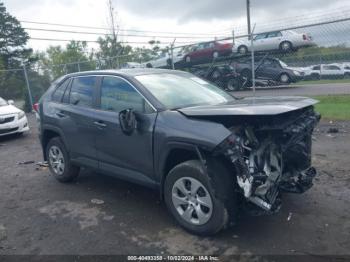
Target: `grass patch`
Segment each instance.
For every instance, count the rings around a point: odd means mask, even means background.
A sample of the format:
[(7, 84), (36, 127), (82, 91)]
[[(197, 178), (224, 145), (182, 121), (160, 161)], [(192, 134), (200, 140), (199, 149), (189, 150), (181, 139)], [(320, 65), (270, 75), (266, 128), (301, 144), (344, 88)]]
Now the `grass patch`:
[(297, 85), (301, 85), (318, 84), (329, 84), (346, 83), (350, 83), (350, 79), (346, 78), (342, 79), (332, 79), (314, 80), (304, 80), (296, 83)]
[(316, 96), (312, 98), (319, 100), (320, 101), (315, 107), (316, 111), (320, 113), (321, 113), (322, 117), (326, 119), (339, 120), (350, 120), (350, 95), (331, 95), (327, 96)]

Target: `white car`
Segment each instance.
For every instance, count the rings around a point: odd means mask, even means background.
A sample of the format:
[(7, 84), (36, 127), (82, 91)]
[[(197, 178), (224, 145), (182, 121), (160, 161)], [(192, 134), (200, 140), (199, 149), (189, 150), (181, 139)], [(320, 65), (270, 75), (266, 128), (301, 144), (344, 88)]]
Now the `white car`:
[(18, 133), (21, 134), (27, 131), (29, 131), (29, 127), (27, 118), (24, 112), (13, 105), (13, 101), (12, 100), (6, 101), (0, 97), (0, 136), (1, 136)]
[[(171, 51), (168, 52), (163, 52), (157, 57), (152, 60), (148, 61), (149, 62), (144, 63), (146, 67), (151, 68), (171, 67), (172, 65)], [(183, 51), (183, 49), (174, 49), (173, 52), (173, 60), (174, 64), (179, 62), (183, 60), (185, 55)]]
[(325, 78), (340, 78), (349, 77), (350, 73), (350, 67), (349, 69), (346, 65), (340, 64), (335, 64), (337, 63), (333, 64), (325, 64), (310, 66), (307, 70), (303, 71), (306, 73), (304, 75), (305, 79), (320, 80), (318, 79)]
[[(300, 33), (290, 30), (286, 31), (278, 31), (266, 33), (258, 34), (254, 36), (253, 44), (254, 46), (254, 51), (268, 51), (279, 50), (283, 52), (288, 52), (292, 50), (295, 50), (301, 47), (314, 46), (315, 44), (313, 41), (311, 36), (305, 33)], [(251, 41), (247, 39), (243, 40), (237, 39), (235, 44), (232, 49), (233, 53), (246, 54), (251, 51)]]
[(124, 69), (139, 68), (144, 68), (145, 66), (143, 64), (135, 62), (125, 62), (127, 63), (122, 64), (121, 68)]

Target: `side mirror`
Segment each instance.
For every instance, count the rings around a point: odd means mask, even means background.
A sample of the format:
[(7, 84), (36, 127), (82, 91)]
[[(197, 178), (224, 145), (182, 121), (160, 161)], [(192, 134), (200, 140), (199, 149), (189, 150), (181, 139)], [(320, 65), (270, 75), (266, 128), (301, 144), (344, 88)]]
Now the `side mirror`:
[(119, 120), (121, 128), (124, 134), (129, 135), (131, 135), (136, 128), (136, 118), (133, 109), (126, 109), (124, 110), (119, 112)]
[(15, 104), (14, 103), (14, 100), (8, 100), (8, 104), (11, 105)]

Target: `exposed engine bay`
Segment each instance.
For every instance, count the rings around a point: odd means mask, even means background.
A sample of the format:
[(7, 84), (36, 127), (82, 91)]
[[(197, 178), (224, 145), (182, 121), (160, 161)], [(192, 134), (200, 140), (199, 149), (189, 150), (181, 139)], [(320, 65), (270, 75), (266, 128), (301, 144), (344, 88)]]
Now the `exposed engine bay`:
[(280, 207), (280, 196), (282, 192), (302, 193), (312, 187), (312, 181), (316, 174), (316, 170), (311, 165), (311, 147), (312, 133), (320, 118), (318, 114), (314, 112), (313, 108), (309, 107), (299, 112), (295, 112), (259, 122), (248, 122), (244, 125), (230, 127), (231, 134), (218, 148), (218, 153), (222, 153), (233, 163), (235, 167), (238, 189), (244, 196), (247, 201), (252, 203), (266, 211), (271, 212), (277, 211)]

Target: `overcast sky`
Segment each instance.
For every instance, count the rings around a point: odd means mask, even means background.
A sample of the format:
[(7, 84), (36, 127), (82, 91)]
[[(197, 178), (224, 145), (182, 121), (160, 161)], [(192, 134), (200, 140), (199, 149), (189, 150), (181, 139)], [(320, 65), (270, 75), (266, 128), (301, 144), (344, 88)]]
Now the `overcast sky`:
[[(245, 0), (141, 0), (113, 0), (117, 23), (122, 30), (143, 30), (161, 32), (170, 32), (162, 36), (174, 36), (174, 33), (194, 33), (198, 37), (205, 37), (201, 39), (195, 39), (177, 38), (177, 43), (214, 39), (214, 34), (219, 37), (224, 36), (230, 36), (233, 28), (238, 35), (246, 32), (246, 17)], [(350, 0), (251, 0), (251, 6), (252, 24), (257, 23), (257, 30), (261, 30), (279, 27), (316, 22), (324, 19), (328, 20), (350, 15)], [(28, 1), (18, 0), (2, 0), (9, 12), (21, 20), (101, 27), (107, 27), (109, 23), (107, 12), (107, 0), (32, 0)], [(68, 34), (53, 32), (28, 31), (31, 37), (85, 40), (96, 40), (97, 35)], [(106, 32), (102, 30), (91, 29), (71, 28), (22, 23), (25, 28), (52, 28), (62, 30), (97, 32)], [(29, 44), (33, 49), (45, 49), (48, 45), (66, 44), (62, 42), (55, 42), (31, 40)], [(126, 36), (120, 37), (124, 41), (134, 41), (147, 42), (155, 35), (160, 35), (160, 33), (148, 33), (149, 37), (145, 38)], [(157, 37), (164, 44), (170, 43), (173, 39)], [(141, 34), (139, 33), (122, 31), (120, 34)], [(325, 29), (325, 33), (334, 29)], [(97, 47), (93, 43), (89, 47)], [(211, 34), (205, 36), (197, 34)], [(342, 27), (341, 31), (347, 30)]]

